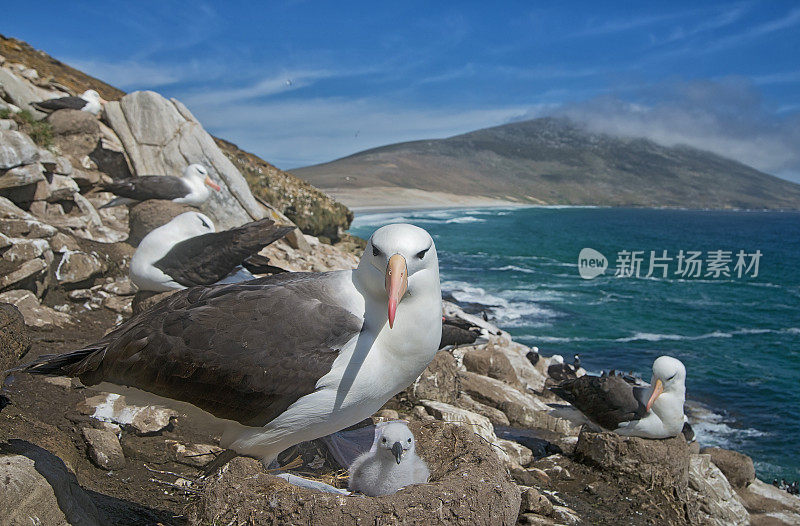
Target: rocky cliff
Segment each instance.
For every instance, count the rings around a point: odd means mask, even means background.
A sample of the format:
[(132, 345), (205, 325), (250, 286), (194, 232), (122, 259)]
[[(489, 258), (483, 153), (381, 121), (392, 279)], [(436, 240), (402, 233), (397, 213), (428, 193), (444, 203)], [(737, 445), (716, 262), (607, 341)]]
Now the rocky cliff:
[[(457, 524), (796, 524), (800, 519), (800, 499), (755, 479), (752, 460), (729, 450), (703, 450), (679, 438), (655, 441), (598, 433), (559, 416), (561, 403), (545, 389), (562, 361), (516, 343), (503, 331), (447, 302), (443, 314), (478, 328), (484, 336), (483, 343), (440, 351), (423, 374), (371, 419), (408, 419), (419, 443), (419, 453), (431, 468), (431, 482), (378, 498), (335, 495), (297, 487), (267, 472), (255, 460), (239, 458), (214, 477), (200, 479), (200, 467), (220, 452), (219, 437), (207, 424), (178, 409), (156, 405), (134, 393), (124, 397), (81, 385), (77, 380), (20, 375), (5, 379), (0, 395), (0, 515), (7, 524), (325, 524), (398, 523)], [(125, 275), (138, 236), (184, 210), (171, 203), (148, 201), (130, 208), (97, 209), (110, 198), (98, 183), (142, 170), (172, 168), (201, 154), (225, 189), (223, 195), (203, 206), (208, 213), (237, 222), (267, 214), (288, 222), (283, 211), (333, 240), (342, 225), (313, 218), (324, 196), (224, 141), (214, 141), (179, 103), (146, 91), (122, 96), (102, 120), (83, 112), (61, 110), (42, 120), (21, 109), (32, 100), (82, 90), (80, 73), (49, 61), (28, 63), (0, 56), (2, 118), (0, 122), (0, 369), (46, 354), (66, 352), (96, 340), (133, 311), (138, 295)], [(322, 271), (355, 266), (355, 243), (328, 244), (313, 236), (296, 233), (262, 251), (272, 264), (290, 271)], [(309, 477), (343, 487), (347, 478), (322, 441), (292, 447), (279, 459)], [(50, 67), (69, 73), (70, 84), (39, 81)], [(261, 202), (249, 191), (266, 174)]]

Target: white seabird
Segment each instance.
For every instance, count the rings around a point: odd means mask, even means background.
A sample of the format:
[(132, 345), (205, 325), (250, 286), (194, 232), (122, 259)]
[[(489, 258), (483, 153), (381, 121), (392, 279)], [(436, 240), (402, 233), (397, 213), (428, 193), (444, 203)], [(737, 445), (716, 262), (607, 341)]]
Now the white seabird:
[(101, 111), (102, 107), (107, 101), (101, 98), (97, 91), (90, 89), (78, 96), (71, 96), (52, 99), (39, 102), (33, 103), (34, 108), (46, 113), (50, 113), (62, 109), (71, 109), (85, 111), (96, 115)]
[(197, 285), (210, 285), (216, 283), (233, 283), (254, 278), (253, 274), (242, 265), (248, 266), (247, 259), (266, 246), (288, 234), (295, 227), (278, 225), (271, 219), (263, 219), (221, 232), (216, 232), (212, 220), (200, 212), (185, 212), (147, 234), (138, 245), (130, 264), (130, 279), (141, 290), (161, 292), (172, 290), (178, 290)]
[(198, 206), (206, 201), (210, 196), (209, 187), (217, 191), (221, 190), (220, 186), (211, 179), (207, 170), (202, 164), (191, 164), (183, 172), (182, 177), (159, 175), (146, 175), (134, 177), (124, 180), (116, 181), (104, 185), (104, 189), (120, 197), (116, 198), (100, 207), (105, 208), (151, 199), (171, 200), (176, 203)]
[(166, 398), (190, 403), (227, 422), (221, 445), (240, 454), (260, 458), (268, 465), (281, 451), (297, 443), (331, 434), (369, 417), (397, 393), (412, 383), (433, 359), (441, 337), (441, 296), (437, 253), (431, 236), (424, 230), (406, 223), (381, 227), (372, 235), (356, 270), (319, 273), (286, 273), (235, 284), (195, 287), (178, 292), (117, 327), (97, 343), (67, 354), (43, 356), (15, 371), (78, 377), (88, 386), (102, 382), (137, 388)]
[(415, 447), (416, 443), (412, 432), (403, 421), (392, 421), (376, 426), (375, 438), (372, 448), (355, 459), (349, 469), (349, 477), (348, 490), (357, 491), (369, 496), (390, 495), (408, 485), (426, 483), (429, 476), (429, 471), (424, 461), (416, 454)]
[(685, 418), (684, 413), (686, 369), (680, 360), (667, 356), (660, 356), (653, 364), (653, 374), (650, 386), (637, 385), (618, 375), (598, 376), (586, 375), (563, 382), (558, 386), (549, 389), (578, 409), (593, 422), (604, 428), (622, 435), (657, 439), (675, 437), (683, 431)]

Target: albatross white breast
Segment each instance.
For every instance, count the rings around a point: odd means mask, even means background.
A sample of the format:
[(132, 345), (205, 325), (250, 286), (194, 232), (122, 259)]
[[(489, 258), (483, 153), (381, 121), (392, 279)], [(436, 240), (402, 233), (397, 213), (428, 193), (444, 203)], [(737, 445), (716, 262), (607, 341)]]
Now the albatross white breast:
[(197, 287), (180, 291), (118, 327), (97, 343), (67, 354), (45, 356), (16, 370), (34, 373), (76, 376), (89, 385), (105, 382), (138, 388), (161, 396), (190, 403), (230, 423), (222, 441), (223, 447), (270, 462), (283, 450), (299, 442), (324, 436), (359, 422), (379, 409), (387, 400), (413, 382), (432, 360), (441, 338), (441, 298), (437, 254), (432, 238), (422, 229), (405, 223), (383, 226), (373, 234), (356, 270), (321, 273), (286, 273), (236, 284)]
[(197, 285), (209, 285), (220, 282), (229, 283), (255, 278), (242, 264), (248, 265), (246, 260), (268, 245), (288, 234), (294, 227), (278, 225), (271, 219), (266, 218), (221, 232), (216, 232), (212, 220), (204, 214), (197, 212), (187, 212), (177, 216), (166, 224), (151, 231), (139, 244), (131, 260), (130, 269), (130, 279), (140, 290), (157, 291), (178, 290)]

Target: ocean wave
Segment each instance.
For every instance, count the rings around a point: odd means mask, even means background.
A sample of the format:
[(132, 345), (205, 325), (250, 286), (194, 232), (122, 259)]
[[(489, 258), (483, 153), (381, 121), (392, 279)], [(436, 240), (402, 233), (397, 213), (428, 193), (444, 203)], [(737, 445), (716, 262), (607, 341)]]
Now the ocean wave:
[(491, 268), (487, 270), (494, 271), (509, 271), (525, 273), (530, 274), (536, 273), (536, 271), (532, 269), (520, 267), (515, 265), (506, 265), (506, 266), (495, 268)]
[(475, 304), (485, 307), (486, 313), (492, 316), (500, 327), (513, 327), (521, 325), (530, 325), (558, 316), (558, 313), (540, 305), (529, 299), (530, 291), (503, 291), (507, 295), (518, 297), (524, 294), (525, 300), (517, 300), (505, 297), (497, 293), (493, 293), (465, 282), (457, 281), (442, 281), (442, 289), (451, 295), (458, 303)]
[(486, 219), (479, 218), (472, 216), (468, 215), (463, 217), (457, 217), (445, 220), (444, 222), (448, 224), (458, 224), (477, 223), (486, 222)]
[(717, 413), (707, 406), (698, 402), (686, 400), (686, 412), (699, 443), (703, 446), (715, 446), (729, 449), (739, 447), (744, 442), (749, 439), (767, 436), (766, 432), (751, 428), (736, 427), (735, 420), (722, 414)]
[(612, 341), (623, 343), (638, 341), (651, 341), (649, 342), (664, 341), (701, 340), (705, 339), (722, 338), (731, 338), (735, 336), (744, 335), (778, 334), (783, 333), (796, 334), (800, 334), (800, 328), (773, 329), (755, 328), (741, 328), (729, 332), (721, 331), (715, 331), (699, 335), (661, 334), (656, 333), (636, 332), (631, 336), (618, 338)]

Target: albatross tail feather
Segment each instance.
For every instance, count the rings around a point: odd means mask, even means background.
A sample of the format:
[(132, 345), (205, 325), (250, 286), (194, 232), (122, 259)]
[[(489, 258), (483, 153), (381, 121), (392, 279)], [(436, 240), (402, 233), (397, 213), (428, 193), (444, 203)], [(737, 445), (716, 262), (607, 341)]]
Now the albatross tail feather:
[(20, 372), (32, 374), (70, 376), (77, 376), (86, 371), (94, 369), (102, 358), (106, 348), (104, 347), (91, 347), (62, 354), (54, 354), (42, 355), (32, 362), (17, 367), (10, 370), (9, 373)]

